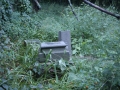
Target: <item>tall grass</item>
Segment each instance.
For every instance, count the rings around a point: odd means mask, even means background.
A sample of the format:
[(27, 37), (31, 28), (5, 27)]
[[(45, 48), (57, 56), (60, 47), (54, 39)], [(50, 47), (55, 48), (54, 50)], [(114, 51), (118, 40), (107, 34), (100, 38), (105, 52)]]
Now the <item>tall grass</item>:
[[(13, 18), (11, 22), (6, 22), (3, 28), (6, 32), (8, 36), (13, 43), (10, 51), (4, 51), (0, 66), (1, 67), (0, 72), (0, 85), (6, 88), (10, 88), (10, 90), (16, 89), (17, 90), (74, 90), (101, 90), (102, 86), (106, 83), (106, 79), (103, 75), (104, 69), (112, 66), (116, 62), (112, 61), (107, 61), (108, 59), (113, 60), (119, 60), (119, 50), (120, 46), (119, 44), (120, 28), (120, 22), (116, 18), (107, 15), (97, 10), (85, 5), (81, 7), (73, 7), (80, 21), (77, 21), (72, 12), (69, 6), (62, 6), (55, 4), (42, 4), (42, 10), (37, 13), (32, 14), (28, 15), (26, 14), (22, 16), (18, 13), (14, 12)], [(37, 46), (31, 46), (27, 48), (23, 46), (23, 40), (28, 39), (34, 39), (36, 38), (41, 40), (39, 41), (57, 41), (58, 35), (59, 30), (70, 30), (71, 34), (72, 43), (73, 57), (71, 61), (67, 62), (62, 60), (60, 64), (58, 60), (56, 63), (52, 63), (49, 65), (44, 65), (40, 63), (36, 62), (36, 58), (38, 53), (39, 52), (33, 49)], [(86, 56), (91, 56), (91, 58), (87, 58)], [(45, 67), (45, 73), (43, 72)], [(114, 70), (110, 72), (113, 73)], [(114, 80), (110, 76), (111, 79)], [(117, 54), (118, 57), (116, 58)], [(77, 56), (77, 58), (74, 57)], [(83, 58), (80, 57), (83, 56)], [(105, 60), (102, 59), (107, 59)]]

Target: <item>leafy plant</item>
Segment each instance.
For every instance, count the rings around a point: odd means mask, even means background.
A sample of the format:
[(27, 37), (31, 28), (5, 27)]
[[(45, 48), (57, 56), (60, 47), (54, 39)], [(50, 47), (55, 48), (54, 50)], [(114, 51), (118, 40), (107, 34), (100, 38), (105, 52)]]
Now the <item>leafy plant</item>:
[[(25, 13), (29, 11), (26, 10), (29, 5), (30, 4), (28, 0), (18, 0), (19, 4), (18, 9), (22, 11), (16, 13), (17, 9), (15, 7), (16, 11), (12, 12), (12, 17), (7, 16), (8, 11), (12, 9), (7, 8), (13, 3), (13, 0), (9, 2), (9, 0), (2, 0), (2, 8), (1, 13), (3, 11), (0, 23), (0, 62), (1, 60), (0, 67), (0, 89), (2, 88), (13, 90), (29, 90), (33, 89), (38, 90), (47, 90), (51, 89), (56, 90), (97, 90), (114, 89), (119, 90), (120, 83), (119, 78), (119, 65), (120, 53), (119, 49), (120, 49), (119, 39), (120, 33), (119, 28), (119, 21), (112, 17), (104, 14), (88, 6), (83, 5), (82, 7), (73, 7), (79, 18), (79, 23), (75, 18), (69, 6), (62, 6), (55, 4), (42, 4), (43, 9), (40, 12), (32, 14), (33, 13)], [(50, 52), (47, 56), (46, 60), (47, 59), (45, 63), (39, 63), (36, 59), (38, 55), (38, 50), (40, 45), (31, 45), (27, 47), (22, 46), (24, 40), (29, 39), (33, 39), (37, 38), (41, 41), (57, 41), (57, 34), (59, 30), (70, 30), (72, 39), (72, 47), (73, 55), (69, 61), (66, 61), (62, 59), (57, 61), (50, 61)], [(7, 18), (5, 21), (3, 18), (3, 16)], [(22, 15), (19, 13), (22, 12)], [(18, 5), (18, 3), (15, 4)], [(110, 9), (112, 8), (107, 8)]]
[(14, 8), (21, 13), (21, 15), (25, 13), (30, 13), (32, 10), (31, 5), (29, 0), (14, 0)]

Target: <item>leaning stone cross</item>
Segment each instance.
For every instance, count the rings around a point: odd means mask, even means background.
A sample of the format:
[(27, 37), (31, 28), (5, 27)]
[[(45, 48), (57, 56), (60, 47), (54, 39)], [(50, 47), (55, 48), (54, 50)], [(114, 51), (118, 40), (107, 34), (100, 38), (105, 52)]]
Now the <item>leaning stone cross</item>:
[(38, 44), (40, 43), (40, 49), (39, 50), (37, 60), (42, 63), (43, 62), (47, 61), (48, 59), (48, 61), (51, 60), (53, 61), (62, 59), (67, 60), (69, 60), (71, 55), (72, 55), (71, 48), (71, 38), (70, 31), (59, 31), (58, 36), (58, 41), (56, 42), (42, 42), (41, 44), (40, 41), (37, 39), (24, 40), (25, 45), (27, 46), (27, 44)]

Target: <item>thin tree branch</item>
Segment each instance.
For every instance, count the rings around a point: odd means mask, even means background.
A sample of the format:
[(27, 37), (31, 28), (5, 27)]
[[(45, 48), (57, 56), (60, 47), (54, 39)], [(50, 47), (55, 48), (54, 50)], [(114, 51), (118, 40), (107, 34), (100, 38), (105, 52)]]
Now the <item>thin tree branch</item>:
[(105, 13), (115, 17), (118, 19), (120, 19), (120, 15), (112, 13), (96, 5), (92, 3), (88, 0), (82, 0), (87, 4), (88, 4), (93, 7)]
[(108, 80), (106, 80), (106, 82), (102, 84), (102, 86), (98, 89), (101, 90), (102, 87), (106, 84)]
[(68, 0), (69, 4), (74, 15), (77, 20), (78, 22), (79, 20), (74, 10), (70, 0)]
[(39, 8), (37, 9), (41, 9), (41, 6), (37, 0), (34, 0), (34, 2), (35, 2), (37, 7)]

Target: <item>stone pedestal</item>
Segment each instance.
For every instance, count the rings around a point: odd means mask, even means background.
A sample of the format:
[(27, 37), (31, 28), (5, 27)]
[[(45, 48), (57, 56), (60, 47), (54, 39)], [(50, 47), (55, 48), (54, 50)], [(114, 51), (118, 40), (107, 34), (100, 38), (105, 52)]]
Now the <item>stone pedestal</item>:
[[(65, 60), (69, 60), (70, 56), (70, 55), (68, 50), (66, 50), (67, 44), (64, 43), (66, 42), (60, 41), (58, 42), (45, 42), (41, 43), (41, 46), (38, 58), (38, 61), (43, 62), (47, 61), (45, 60), (47, 59), (54, 60), (52, 61), (58, 60), (62, 59), (61, 58)], [(50, 57), (46, 57), (49, 56), (50, 55)]]

